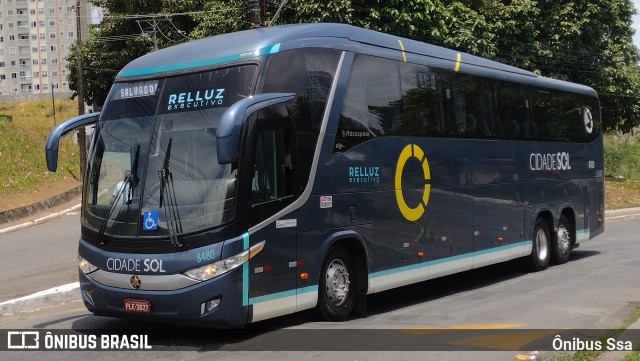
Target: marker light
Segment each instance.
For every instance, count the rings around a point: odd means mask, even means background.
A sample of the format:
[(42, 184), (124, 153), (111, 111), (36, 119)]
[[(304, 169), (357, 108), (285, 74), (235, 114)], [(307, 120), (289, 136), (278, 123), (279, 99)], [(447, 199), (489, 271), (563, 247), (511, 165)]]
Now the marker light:
[(224, 274), (240, 266), (261, 251), (264, 247), (265, 240), (240, 253), (231, 257), (219, 261), (186, 271), (183, 274), (190, 278), (200, 281), (204, 281)]
[(97, 270), (98, 268), (86, 260), (79, 256), (78, 257), (79, 264), (79, 268), (84, 274), (88, 274), (93, 272)]

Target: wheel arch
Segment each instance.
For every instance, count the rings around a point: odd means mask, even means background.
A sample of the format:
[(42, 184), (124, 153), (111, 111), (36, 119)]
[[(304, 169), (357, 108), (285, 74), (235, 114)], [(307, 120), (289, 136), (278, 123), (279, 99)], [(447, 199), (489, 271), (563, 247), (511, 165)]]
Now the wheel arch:
[(556, 224), (555, 218), (551, 209), (546, 207), (545, 208), (541, 208), (534, 212), (535, 216), (530, 220), (530, 227), (529, 229), (533, 231), (536, 221), (540, 218), (544, 219), (547, 224), (550, 236), (554, 234), (554, 228)]
[(357, 232), (349, 230), (334, 233), (327, 237), (320, 248), (319, 253), (323, 257), (317, 257), (314, 262), (314, 272), (316, 275), (316, 284), (320, 285), (320, 276), (322, 272), (321, 268), (326, 257), (333, 247), (344, 247), (351, 256), (355, 266), (357, 287), (356, 298), (356, 303), (354, 307), (353, 313), (361, 315), (366, 314), (366, 295), (369, 288), (368, 276), (369, 262), (369, 253), (364, 238)]
[[(574, 209), (571, 204), (566, 204), (561, 207), (561, 211), (558, 214), (557, 219), (555, 224), (559, 224), (561, 216), (565, 216), (565, 217), (569, 223), (570, 227), (571, 244), (572, 248), (576, 243), (576, 231), (577, 233), (576, 214)], [(554, 232), (554, 237), (557, 237), (556, 232)]]

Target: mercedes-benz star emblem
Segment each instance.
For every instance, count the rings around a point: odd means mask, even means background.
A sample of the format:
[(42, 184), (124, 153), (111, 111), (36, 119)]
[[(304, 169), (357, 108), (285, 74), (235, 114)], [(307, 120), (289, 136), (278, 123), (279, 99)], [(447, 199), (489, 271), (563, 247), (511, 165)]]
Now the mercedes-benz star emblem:
[(142, 283), (141, 282), (140, 278), (136, 275), (135, 275), (131, 277), (130, 282), (132, 288), (135, 289), (140, 289)]

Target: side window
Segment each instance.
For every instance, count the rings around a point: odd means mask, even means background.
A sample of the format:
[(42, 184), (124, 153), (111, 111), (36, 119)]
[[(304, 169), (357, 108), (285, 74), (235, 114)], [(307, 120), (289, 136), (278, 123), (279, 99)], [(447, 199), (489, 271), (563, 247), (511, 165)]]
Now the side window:
[(575, 94), (565, 94), (563, 97), (563, 103), (564, 117), (562, 126), (560, 127), (561, 131), (564, 135), (563, 140), (582, 142), (589, 142), (596, 138), (600, 130), (600, 115), (598, 105), (595, 99)]
[(455, 107), (455, 116), (456, 132), (459, 137), (482, 138), (493, 138), (496, 134), (493, 118), (493, 93), (491, 90), (491, 84), (488, 80), (478, 77), (470, 75), (462, 75), (457, 79), (454, 93)]
[(252, 181), (251, 203), (254, 204), (276, 200), (293, 195), (292, 189), (293, 181), (292, 177), (293, 171), (291, 148), (290, 142), (291, 138), (290, 129), (287, 130), (279, 129), (277, 130), (265, 130), (257, 133), (254, 156), (254, 162), (253, 166), (254, 174)]
[(535, 130), (535, 135), (534, 139), (545, 141), (553, 141), (558, 139), (556, 126), (562, 121), (562, 107), (557, 94), (554, 93), (549, 90), (540, 89), (535, 91), (532, 94), (533, 110), (533, 122)]
[(505, 139), (534, 139), (537, 132), (536, 128), (532, 120), (531, 109), (531, 104), (528, 91), (520, 85), (506, 82), (499, 82), (497, 85), (498, 107), (498, 117), (497, 122), (500, 138)]
[(253, 143), (253, 153), (251, 170), (253, 174), (250, 186), (250, 202), (251, 208), (249, 220), (251, 225), (255, 225), (276, 213), (292, 202), (295, 194), (296, 170), (294, 126), (290, 119), (266, 119), (259, 117), (257, 121), (256, 130)]
[(400, 76), (401, 82), (403, 110), (401, 120), (392, 128), (392, 134), (396, 135), (413, 136), (444, 136), (444, 103), (445, 93), (440, 75), (433, 69), (426, 66), (407, 63), (400, 63)]
[(439, 87), (441, 90), (443, 106), (443, 130), (442, 135), (446, 137), (457, 137), (457, 127), (455, 115), (455, 108), (454, 99), (456, 93), (460, 94), (462, 90), (460, 84), (455, 84), (449, 72), (443, 72), (439, 74), (438, 81)]
[(298, 177), (297, 186), (301, 192), (307, 184), (322, 122), (341, 52), (337, 50), (320, 48), (309, 48), (285, 51), (275, 54), (270, 60), (262, 92), (267, 93), (277, 92), (296, 93), (295, 100), (283, 107), (278, 107), (278, 117), (289, 117), (294, 120), (296, 132)]
[(570, 94), (563, 94), (560, 96), (563, 106), (562, 108), (563, 112), (563, 116), (560, 122), (556, 124), (557, 134), (557, 140), (564, 141), (581, 141), (585, 140), (587, 132), (583, 120), (583, 109), (584, 107), (580, 98), (578, 95)]
[[(597, 138), (601, 130), (600, 106), (597, 98), (586, 98), (584, 100), (582, 124), (584, 125), (587, 134), (584, 140), (589, 142)], [(590, 125), (590, 118), (593, 121)], [(591, 130), (589, 133), (589, 128)]]
[(358, 55), (355, 60), (351, 71), (342, 111), (337, 131), (336, 140), (334, 151), (345, 151), (367, 140), (386, 135), (393, 127), (400, 114), (400, 81), (398, 71), (398, 62), (364, 55)]

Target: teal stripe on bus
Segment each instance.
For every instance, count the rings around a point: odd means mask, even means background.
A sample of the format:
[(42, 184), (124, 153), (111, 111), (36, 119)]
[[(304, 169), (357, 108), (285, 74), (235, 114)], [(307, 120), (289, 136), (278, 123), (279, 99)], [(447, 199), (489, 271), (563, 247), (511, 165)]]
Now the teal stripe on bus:
[[(497, 247), (475, 252), (455, 256), (421, 263), (382, 271), (369, 274), (368, 277), (369, 279), (382, 276), (418, 269), (427, 267), (431, 265), (435, 265), (454, 261), (479, 255), (493, 253), (509, 249), (521, 247), (532, 244), (532, 240), (519, 242), (514, 244)], [(290, 290), (262, 296), (249, 299), (249, 304), (253, 304), (270, 301), (291, 296), (298, 294), (316, 291), (318, 286), (314, 285), (298, 289), (294, 289)]]
[(369, 279), (412, 270), (427, 267), (431, 265), (436, 265), (455, 261), (480, 255), (493, 253), (509, 249), (522, 247), (532, 243), (532, 241), (522, 241), (514, 244), (491, 248), (480, 251), (463, 254), (445, 258), (429, 261), (407, 266), (371, 273), (368, 277)]
[(150, 75), (160, 73), (185, 70), (195, 68), (213, 65), (245, 59), (251, 57), (256, 57), (261, 55), (278, 53), (281, 44), (276, 44), (259, 49), (239, 54), (235, 54), (189, 62), (171, 64), (135, 69), (126, 69), (119, 72), (118, 77), (129, 77)]
[[(249, 283), (249, 263), (248, 261), (243, 264), (243, 268), (242, 270), (243, 274), (242, 289), (242, 294), (243, 306), (247, 306), (249, 303), (249, 296), (248, 298), (249, 290), (248, 291)], [(245, 250), (249, 249), (249, 234), (245, 232), (242, 236), (243, 240), (243, 249)]]
[(293, 296), (299, 294), (317, 291), (318, 287), (317, 285), (312, 285), (314, 286), (309, 286), (297, 289), (290, 290), (253, 298), (249, 299), (249, 304), (253, 304), (270, 301), (282, 298)]

